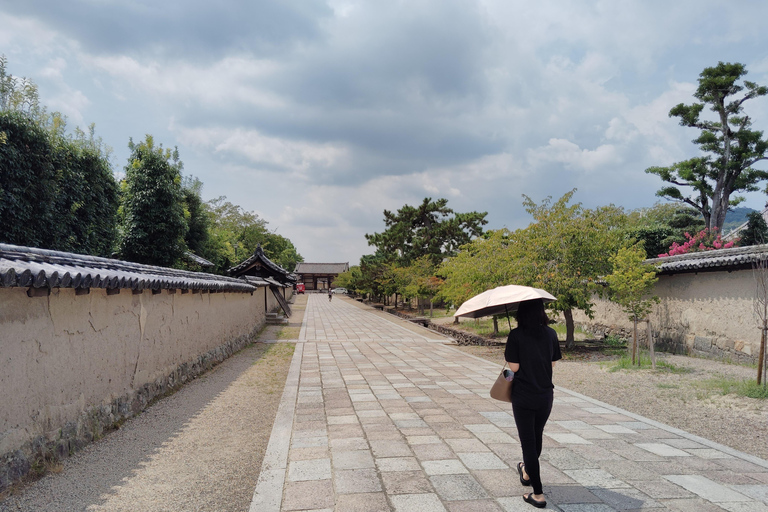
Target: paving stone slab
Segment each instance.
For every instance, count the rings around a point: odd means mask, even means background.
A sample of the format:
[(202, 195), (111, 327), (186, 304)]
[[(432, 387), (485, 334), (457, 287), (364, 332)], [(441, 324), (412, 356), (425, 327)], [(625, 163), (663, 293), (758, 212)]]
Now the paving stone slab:
[(668, 475), (663, 478), (673, 483), (682, 487), (708, 501), (715, 503), (752, 501), (750, 498), (723, 485), (717, 483), (701, 475)]
[(449, 512), (503, 512), (498, 503), (489, 499), (484, 500), (456, 501), (447, 503), (446, 505)]
[(378, 474), (375, 469), (356, 469), (354, 470), (338, 470), (334, 471), (334, 486), (337, 494), (364, 493), (378, 492), (383, 490)]
[(395, 495), (390, 498), (396, 512), (448, 512), (436, 494), (405, 494), (403, 495)]
[(452, 501), (461, 500), (475, 500), (488, 498), (489, 496), (485, 489), (470, 475), (443, 475), (433, 476), (429, 478), (437, 494), (444, 500)]

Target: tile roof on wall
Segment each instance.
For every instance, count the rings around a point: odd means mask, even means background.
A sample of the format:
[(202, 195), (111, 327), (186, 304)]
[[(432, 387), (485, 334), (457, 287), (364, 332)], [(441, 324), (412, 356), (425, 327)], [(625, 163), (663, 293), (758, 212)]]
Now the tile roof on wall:
[(646, 260), (646, 263), (657, 265), (661, 274), (723, 270), (731, 270), (751, 268), (755, 262), (768, 259), (768, 244), (706, 251), (674, 256), (665, 257)]
[(119, 260), (0, 243), (0, 287), (61, 288), (89, 289), (94, 288), (145, 290), (181, 289), (185, 290), (219, 292), (253, 292), (256, 288), (243, 280), (215, 275), (140, 264)]

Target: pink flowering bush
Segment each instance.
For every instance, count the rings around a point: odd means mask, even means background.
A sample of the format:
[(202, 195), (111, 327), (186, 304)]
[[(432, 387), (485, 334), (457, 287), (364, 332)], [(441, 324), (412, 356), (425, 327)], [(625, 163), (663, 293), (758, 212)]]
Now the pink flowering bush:
[(687, 241), (682, 244), (674, 242), (667, 253), (659, 254), (658, 257), (663, 257), (720, 249), (733, 248), (738, 239), (727, 242), (723, 242), (720, 233), (717, 232), (717, 228), (713, 228), (711, 233), (706, 227), (694, 236), (691, 236), (687, 231), (685, 234)]

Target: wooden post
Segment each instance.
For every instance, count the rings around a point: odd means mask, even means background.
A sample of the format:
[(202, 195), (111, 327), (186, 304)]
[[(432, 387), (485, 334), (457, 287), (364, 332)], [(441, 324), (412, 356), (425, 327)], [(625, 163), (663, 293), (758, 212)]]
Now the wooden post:
[(656, 367), (654, 344), (651, 327), (650, 318), (646, 318), (647, 326), (647, 335), (650, 354), (652, 365), (652, 367), (655, 371)]
[(636, 358), (637, 351), (638, 347), (637, 338), (637, 320), (636, 317), (633, 321), (633, 332), (632, 355), (632, 365), (636, 365), (636, 359), (639, 365), (639, 358)]
[(768, 319), (764, 319), (764, 324), (762, 329), (760, 346), (758, 362), (758, 367), (757, 384), (760, 385), (763, 380), (763, 370), (765, 363), (766, 336), (766, 331), (768, 328)]

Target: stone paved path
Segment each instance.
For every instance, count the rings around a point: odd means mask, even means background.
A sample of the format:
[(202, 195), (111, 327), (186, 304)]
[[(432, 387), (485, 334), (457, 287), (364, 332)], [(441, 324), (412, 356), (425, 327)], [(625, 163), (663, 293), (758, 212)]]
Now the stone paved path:
[[(510, 406), (488, 398), (488, 390), (501, 367), (448, 346), (444, 337), (338, 297), (329, 303), (326, 296), (312, 294), (309, 299), (299, 341), (250, 512), (313, 511), (361, 512), (394, 511), (425, 512), (524, 511), (535, 510), (519, 497), (529, 489), (520, 486), (515, 464), (522, 458)], [(563, 389), (556, 389), (554, 409), (545, 433), (542, 474), (549, 509), (573, 512), (626, 510), (729, 511), (768, 511), (768, 462)]]

